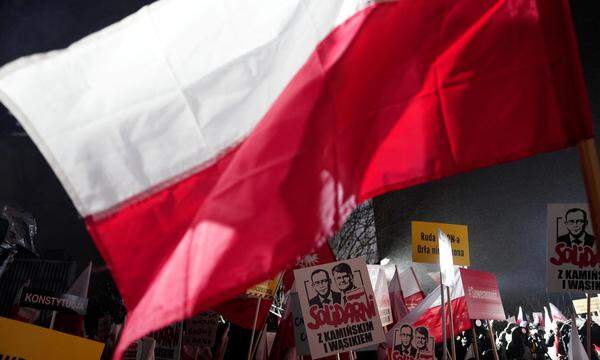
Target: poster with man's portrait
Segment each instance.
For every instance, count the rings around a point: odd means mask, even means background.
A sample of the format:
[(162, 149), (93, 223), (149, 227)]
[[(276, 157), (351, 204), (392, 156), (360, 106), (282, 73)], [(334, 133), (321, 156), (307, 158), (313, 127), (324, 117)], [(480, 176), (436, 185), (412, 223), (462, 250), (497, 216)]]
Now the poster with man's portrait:
[(551, 292), (577, 292), (600, 293), (600, 258), (596, 247), (592, 224), (590, 218), (590, 212), (587, 204), (548, 204), (547, 213), (547, 290)]
[(312, 358), (319, 358), (329, 355), (374, 345), (385, 341), (375, 297), (365, 262), (361, 257), (294, 270), (295, 282), (300, 302), (302, 314), (306, 328), (306, 333)]
[(428, 328), (423, 326), (414, 327), (409, 324), (403, 324), (394, 332), (394, 340), (392, 352), (392, 359), (397, 360), (431, 360), (435, 359), (434, 337), (430, 336), (430, 332)]

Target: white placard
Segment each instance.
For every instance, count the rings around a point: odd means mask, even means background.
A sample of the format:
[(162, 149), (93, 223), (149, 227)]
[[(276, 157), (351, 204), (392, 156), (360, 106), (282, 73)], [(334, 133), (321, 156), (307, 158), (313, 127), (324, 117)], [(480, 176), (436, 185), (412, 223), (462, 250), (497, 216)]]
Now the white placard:
[(596, 247), (588, 204), (547, 204), (547, 289), (551, 292), (575, 292), (600, 293), (600, 258)]
[(370, 280), (373, 285), (373, 290), (375, 294), (378, 310), (383, 327), (384, 326), (391, 324), (393, 321), (391, 305), (386, 277), (382, 265), (368, 265), (367, 267), (369, 272)]
[(366, 264), (362, 258), (329, 263), (307, 268), (294, 270), (297, 288), (312, 358), (319, 358), (329, 355), (374, 345), (385, 341), (383, 330)]

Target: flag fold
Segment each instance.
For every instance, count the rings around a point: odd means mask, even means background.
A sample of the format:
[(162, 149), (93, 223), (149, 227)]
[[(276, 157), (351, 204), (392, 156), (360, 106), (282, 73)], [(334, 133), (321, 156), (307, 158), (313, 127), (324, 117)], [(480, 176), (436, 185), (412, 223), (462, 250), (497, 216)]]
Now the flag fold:
[(0, 68), (0, 99), (17, 118), (52, 167), (86, 224), (116, 281), (129, 312), (117, 354), (141, 336), (227, 300), (293, 264), (298, 257), (315, 249), (332, 235), (356, 205), (373, 196), (447, 176), (569, 146), (592, 136), (592, 124), (567, 1), (501, 0), (422, 1), (302, 0), (223, 1), (161, 0), (63, 50), (23, 58)]

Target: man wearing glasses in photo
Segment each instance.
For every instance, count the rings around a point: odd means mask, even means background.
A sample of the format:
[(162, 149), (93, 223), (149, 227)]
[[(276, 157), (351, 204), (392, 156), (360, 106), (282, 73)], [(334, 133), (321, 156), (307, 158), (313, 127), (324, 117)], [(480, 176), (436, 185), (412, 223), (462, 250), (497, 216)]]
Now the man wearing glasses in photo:
[(411, 326), (407, 324), (403, 324), (400, 329), (400, 343), (394, 346), (394, 351), (397, 351), (401, 357), (405, 359), (410, 358), (415, 358), (417, 353), (417, 349), (412, 345), (413, 335), (413, 330)]
[(586, 232), (585, 230), (588, 223), (587, 214), (584, 210), (577, 208), (571, 208), (565, 214), (564, 223), (569, 233), (559, 236), (557, 239), (557, 243), (563, 243), (570, 247), (572, 244), (592, 247), (594, 246), (594, 236)]
[(320, 308), (322, 308), (324, 304), (341, 304), (341, 294), (332, 290), (331, 287), (331, 279), (327, 271), (322, 269), (318, 269), (313, 271), (311, 275), (311, 285), (317, 294), (315, 297), (309, 299), (309, 305), (311, 306), (316, 305)]

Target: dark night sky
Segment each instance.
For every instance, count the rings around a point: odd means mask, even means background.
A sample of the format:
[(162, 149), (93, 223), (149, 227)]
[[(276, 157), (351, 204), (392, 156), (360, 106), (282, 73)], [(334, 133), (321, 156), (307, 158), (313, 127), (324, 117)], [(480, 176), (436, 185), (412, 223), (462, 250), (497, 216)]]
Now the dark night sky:
[[(407, 249), (411, 219), (470, 224), (472, 266), (477, 269), (495, 272), (498, 276), (508, 311), (513, 312), (514, 303), (528, 301), (535, 304), (545, 298), (544, 284), (545, 230), (546, 202), (584, 202), (585, 196), (576, 150), (569, 149), (512, 163), (481, 170), (387, 195), (377, 200), (376, 205), (383, 205), (391, 209), (380, 247), (383, 256), (388, 256), (405, 266), (410, 260), (410, 253)], [(40, 229), (38, 244), (42, 251), (50, 256), (64, 256), (78, 260), (82, 267), (90, 258), (97, 262), (101, 260), (71, 203), (43, 159), (26, 136), (7, 136), (17, 129), (13, 119), (0, 104), (0, 200), (20, 206), (32, 212), (39, 221)], [(151, 1), (115, 0), (90, 1), (74, 0), (0, 0), (0, 65), (25, 55), (61, 48), (128, 15)], [(600, 23), (594, 10), (595, 1), (573, 0), (572, 7), (596, 129), (600, 123), (600, 48), (597, 44), (600, 33)], [(52, 249), (67, 249), (66, 254), (53, 254)], [(565, 302), (566, 297), (554, 297), (554, 302)], [(422, 276), (429, 268), (418, 266)]]

